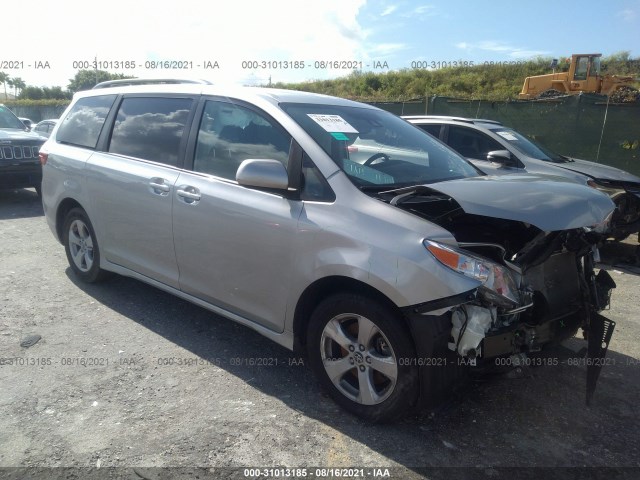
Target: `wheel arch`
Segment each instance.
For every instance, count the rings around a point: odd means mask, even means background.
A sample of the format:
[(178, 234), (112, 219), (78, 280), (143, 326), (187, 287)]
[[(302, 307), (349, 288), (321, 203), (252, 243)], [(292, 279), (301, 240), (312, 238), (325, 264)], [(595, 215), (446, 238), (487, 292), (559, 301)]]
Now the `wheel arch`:
[(334, 294), (345, 293), (359, 294), (379, 301), (398, 313), (414, 342), (410, 327), (406, 319), (397, 305), (383, 293), (375, 288), (361, 281), (352, 278), (341, 276), (329, 276), (317, 280), (308, 286), (299, 298), (295, 308), (293, 324), (294, 350), (300, 353), (306, 349), (306, 336), (309, 320), (313, 311), (320, 302)]
[(55, 226), (56, 230), (56, 234), (58, 238), (61, 243), (63, 242), (63, 228), (65, 220), (69, 211), (75, 208), (79, 208), (87, 212), (82, 205), (76, 200), (72, 198), (68, 197), (61, 201), (57, 209), (56, 214), (56, 221)]

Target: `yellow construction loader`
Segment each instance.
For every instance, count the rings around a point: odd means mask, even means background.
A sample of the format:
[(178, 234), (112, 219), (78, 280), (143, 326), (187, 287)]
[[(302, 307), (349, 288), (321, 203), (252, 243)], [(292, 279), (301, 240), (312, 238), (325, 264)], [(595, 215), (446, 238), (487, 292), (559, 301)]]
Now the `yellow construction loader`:
[[(616, 101), (636, 101), (638, 89), (633, 88), (634, 76), (600, 75), (600, 62), (602, 54), (572, 54), (569, 71), (530, 77), (526, 77), (519, 99), (532, 99), (550, 97), (562, 95), (583, 93), (595, 93), (605, 95), (616, 95)], [(551, 65), (555, 67), (555, 62)]]

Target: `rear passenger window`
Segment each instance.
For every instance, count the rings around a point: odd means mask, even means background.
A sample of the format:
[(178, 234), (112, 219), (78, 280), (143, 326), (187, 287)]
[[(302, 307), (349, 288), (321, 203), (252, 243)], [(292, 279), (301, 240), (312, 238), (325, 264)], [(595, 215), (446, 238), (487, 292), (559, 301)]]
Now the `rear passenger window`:
[(181, 141), (193, 100), (186, 98), (138, 97), (125, 97), (122, 102), (118, 111), (112, 134), (108, 151), (112, 153), (120, 154), (175, 166), (178, 162)]
[(94, 149), (95, 148), (103, 125), (112, 105), (115, 101), (116, 95), (103, 95), (79, 99), (66, 116), (61, 122), (56, 138), (58, 142)]
[(289, 151), (291, 138), (288, 134), (270, 119), (244, 107), (224, 102), (207, 101), (200, 124), (193, 167), (194, 171), (206, 173), (227, 179), (235, 180), (237, 170), (244, 159), (272, 159), (280, 161), (286, 168), (288, 164)]

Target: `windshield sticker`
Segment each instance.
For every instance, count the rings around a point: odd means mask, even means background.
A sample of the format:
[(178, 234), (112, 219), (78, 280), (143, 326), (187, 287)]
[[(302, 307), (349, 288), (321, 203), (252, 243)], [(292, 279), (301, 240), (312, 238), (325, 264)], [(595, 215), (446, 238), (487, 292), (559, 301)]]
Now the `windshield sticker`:
[(331, 135), (334, 139), (342, 141), (347, 141), (350, 139), (344, 133), (340, 132), (333, 132), (335, 133), (331, 133)]
[(497, 134), (509, 141), (517, 141), (518, 139), (515, 135), (508, 131), (498, 131)]
[(376, 185), (392, 184), (396, 182), (393, 177), (387, 174), (378, 171), (374, 169), (357, 163), (347, 159), (343, 159), (343, 170), (349, 175), (366, 181)]
[(347, 122), (339, 115), (315, 114), (306, 114), (326, 131), (330, 133), (334, 132), (351, 133), (358, 133), (358, 131)]

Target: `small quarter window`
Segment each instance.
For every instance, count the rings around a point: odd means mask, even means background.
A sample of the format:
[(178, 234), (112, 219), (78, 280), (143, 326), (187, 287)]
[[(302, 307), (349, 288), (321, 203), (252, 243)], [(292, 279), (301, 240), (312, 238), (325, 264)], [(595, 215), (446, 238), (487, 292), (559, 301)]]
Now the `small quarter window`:
[(331, 189), (325, 178), (306, 153), (304, 152), (302, 162), (303, 186), (301, 193), (301, 199), (306, 201), (327, 202), (331, 202), (335, 200), (335, 195)]

